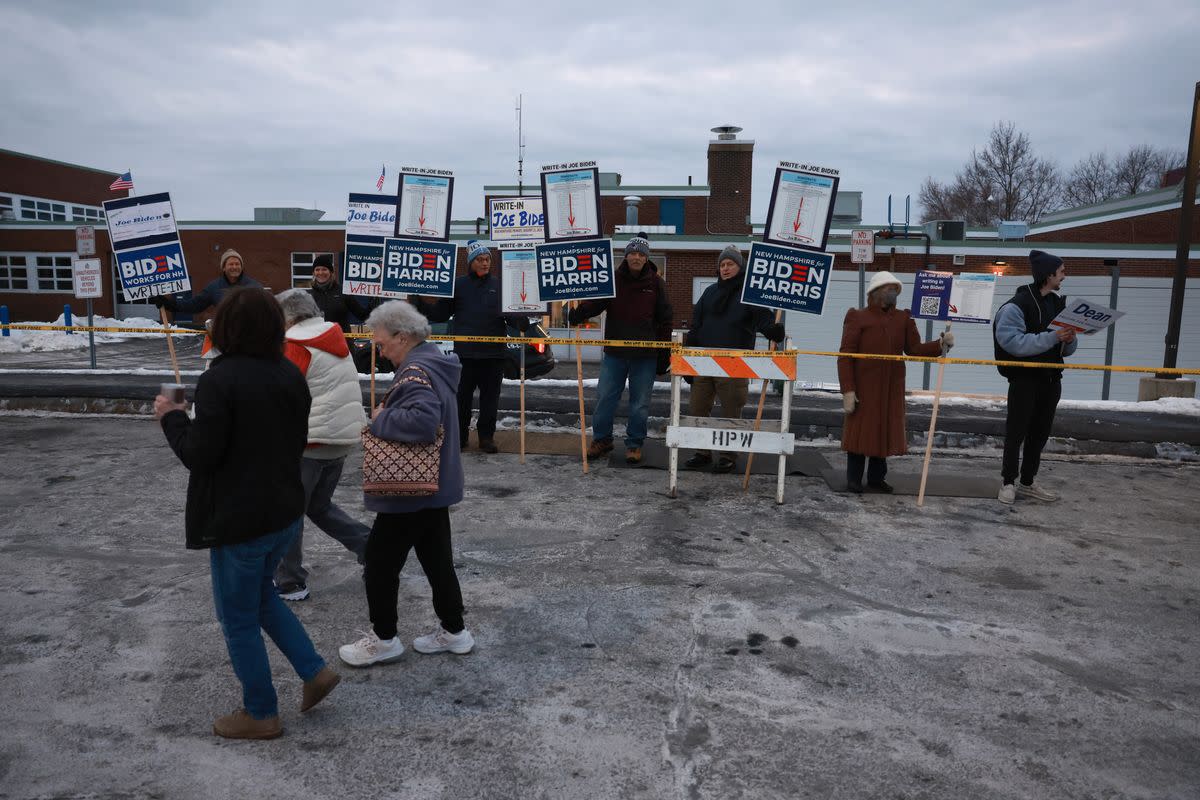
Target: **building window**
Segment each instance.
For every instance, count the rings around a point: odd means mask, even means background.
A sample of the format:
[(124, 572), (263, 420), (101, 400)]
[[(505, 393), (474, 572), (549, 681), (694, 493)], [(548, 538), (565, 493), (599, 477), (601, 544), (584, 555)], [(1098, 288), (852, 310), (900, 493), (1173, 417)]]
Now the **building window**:
[(0, 220), (12, 220), (16, 218), (15, 215), (14, 202), (11, 196), (0, 195)]
[(96, 223), (102, 221), (102, 209), (83, 206), (72, 206), (72, 221)]
[(37, 292), (74, 292), (73, 279), (72, 259), (70, 255), (36, 255)]
[(25, 255), (5, 254), (0, 254), (0, 290), (9, 291), (29, 291), (27, 261)]
[(334, 253), (308, 252), (292, 252), (291, 257), (291, 288), (309, 288), (312, 283), (313, 262), (318, 255), (328, 255), (332, 257)]

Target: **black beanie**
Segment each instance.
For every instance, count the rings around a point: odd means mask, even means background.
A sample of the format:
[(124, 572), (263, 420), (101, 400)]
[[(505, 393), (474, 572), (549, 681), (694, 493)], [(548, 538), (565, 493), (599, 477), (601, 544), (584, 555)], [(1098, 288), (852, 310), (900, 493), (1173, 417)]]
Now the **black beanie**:
[(320, 267), (324, 267), (331, 270), (333, 269), (333, 262), (332, 255), (327, 253), (317, 255), (314, 259), (313, 264), (313, 268)]
[(1061, 258), (1039, 250), (1032, 250), (1029, 254), (1032, 275), (1035, 282), (1039, 284), (1043, 283), (1055, 274), (1063, 262)]

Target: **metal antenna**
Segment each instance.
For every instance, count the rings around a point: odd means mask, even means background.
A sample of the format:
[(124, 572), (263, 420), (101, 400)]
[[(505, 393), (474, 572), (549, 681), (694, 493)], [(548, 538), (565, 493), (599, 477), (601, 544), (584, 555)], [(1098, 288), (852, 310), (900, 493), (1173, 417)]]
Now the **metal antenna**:
[(518, 94), (516, 109), (518, 128), (518, 196), (523, 196), (523, 159), (525, 147), (525, 141), (523, 135), (522, 102), (522, 95)]

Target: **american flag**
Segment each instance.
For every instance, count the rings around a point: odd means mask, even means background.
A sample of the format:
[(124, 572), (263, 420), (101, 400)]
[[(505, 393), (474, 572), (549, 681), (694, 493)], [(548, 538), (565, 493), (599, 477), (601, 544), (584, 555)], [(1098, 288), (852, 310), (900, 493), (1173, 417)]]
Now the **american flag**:
[(131, 171), (127, 171), (121, 175), (109, 186), (109, 191), (132, 190), (134, 187), (131, 175)]
[(382, 191), (384, 185), (385, 179), (385, 165), (381, 165), (381, 173), (376, 183), (377, 191)]

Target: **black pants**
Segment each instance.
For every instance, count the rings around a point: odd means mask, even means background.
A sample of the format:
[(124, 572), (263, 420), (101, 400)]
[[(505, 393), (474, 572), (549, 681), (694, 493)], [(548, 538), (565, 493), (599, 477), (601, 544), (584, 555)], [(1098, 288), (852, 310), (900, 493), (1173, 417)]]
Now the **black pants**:
[(479, 418), (477, 428), (480, 441), (491, 440), (495, 432), (499, 397), (502, 384), (504, 363), (503, 359), (482, 359), (464, 358), (457, 395), (461, 443), (465, 445), (468, 440), (474, 392), (478, 389), (480, 397), (479, 410)]
[(1050, 434), (1057, 406), (1061, 396), (1061, 379), (1055, 378), (1050, 380), (1036, 379), (1010, 379), (1009, 387), (1005, 441), (1002, 470), (1002, 479), (1005, 484), (1012, 484), (1019, 475), (1022, 484), (1031, 485), (1039, 470), (1041, 454)]
[(434, 609), (444, 629), (451, 633), (463, 631), (463, 605), (460, 587), (453, 565), (449, 508), (441, 507), (406, 513), (381, 513), (377, 515), (366, 544), (364, 575), (370, 618), (376, 635), (385, 640), (393, 638), (397, 632), (397, 604), (400, 574), (410, 550), (414, 549), (430, 585)]
[(868, 484), (878, 484), (884, 481), (887, 471), (886, 458), (872, 457), (868, 458), (861, 454), (847, 452), (847, 482), (862, 482), (865, 465)]

